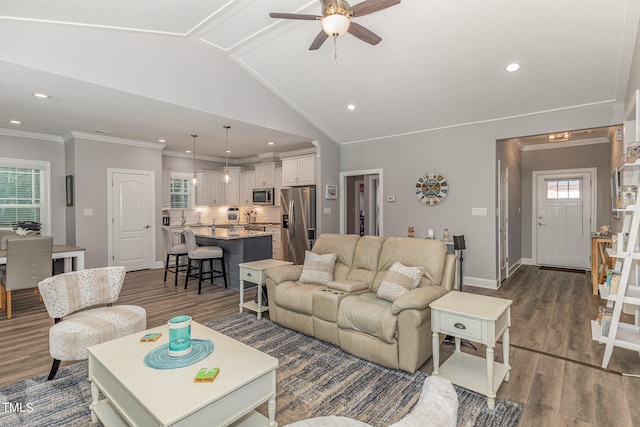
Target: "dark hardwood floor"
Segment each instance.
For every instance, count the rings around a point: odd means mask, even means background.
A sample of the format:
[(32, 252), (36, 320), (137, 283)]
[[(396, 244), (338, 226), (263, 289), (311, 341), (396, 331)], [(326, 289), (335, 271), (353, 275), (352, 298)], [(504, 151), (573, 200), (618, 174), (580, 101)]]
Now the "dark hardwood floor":
[[(591, 295), (590, 275), (581, 273), (542, 270), (531, 266), (523, 266), (496, 291), (466, 286), (463, 291), (513, 299), (510, 360), (512, 368), (511, 380), (499, 389), (498, 398), (521, 402), (526, 407), (519, 426), (640, 426), (640, 407), (635, 400), (640, 394), (640, 378), (624, 376), (620, 373), (640, 374), (640, 358), (638, 353), (616, 348), (607, 371), (600, 369), (604, 346), (591, 341), (589, 320), (596, 317), (598, 306), (602, 304), (598, 297)], [(196, 282), (191, 281), (188, 289), (173, 286), (173, 276), (169, 273), (168, 282), (163, 284), (163, 270), (147, 270), (128, 273), (118, 303), (139, 305), (146, 308), (149, 328), (163, 324), (174, 315), (189, 314), (199, 323), (238, 312), (239, 293), (217, 285), (203, 285), (202, 295), (198, 295)], [(44, 307), (29, 290), (14, 294), (13, 318), (7, 321), (5, 313), (0, 313), (0, 386), (49, 372), (51, 361), (48, 351), (48, 330), (52, 323)], [(453, 351), (452, 346), (441, 346), (441, 362)], [(483, 346), (476, 351), (463, 347), (463, 351), (484, 356)], [(421, 369), (429, 374), (432, 370), (432, 363), (430, 359)], [(502, 349), (500, 343), (495, 352), (497, 361), (501, 361)], [(251, 290), (246, 297), (254, 297)]]

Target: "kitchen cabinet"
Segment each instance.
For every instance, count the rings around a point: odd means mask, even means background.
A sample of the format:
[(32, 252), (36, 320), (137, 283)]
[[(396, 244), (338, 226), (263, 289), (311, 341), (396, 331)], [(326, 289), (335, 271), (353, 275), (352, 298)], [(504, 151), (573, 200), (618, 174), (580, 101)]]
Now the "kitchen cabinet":
[(252, 205), (252, 191), (256, 186), (256, 175), (255, 171), (246, 171), (240, 173), (240, 205)]
[(170, 208), (170, 188), (171, 168), (162, 168), (162, 208)]
[(256, 188), (270, 188), (275, 187), (275, 163), (264, 163), (255, 165), (255, 172)]
[[(228, 205), (240, 205), (240, 187), (241, 167), (228, 167), (227, 170), (232, 179), (227, 185), (223, 183), (224, 191), (224, 200), (223, 204)], [(224, 173), (221, 174), (224, 176)]]
[(196, 205), (201, 206), (207, 206), (224, 204), (224, 185), (221, 178), (225, 175), (221, 172), (208, 172), (197, 172), (196, 175), (198, 180), (198, 184), (196, 187)]
[(282, 183), (282, 168), (277, 168), (276, 167), (275, 172), (274, 197), (274, 206), (280, 206), (280, 191), (283, 186)]
[(300, 156), (283, 159), (282, 164), (282, 186), (292, 186), (315, 185), (315, 157), (313, 154), (308, 156)]

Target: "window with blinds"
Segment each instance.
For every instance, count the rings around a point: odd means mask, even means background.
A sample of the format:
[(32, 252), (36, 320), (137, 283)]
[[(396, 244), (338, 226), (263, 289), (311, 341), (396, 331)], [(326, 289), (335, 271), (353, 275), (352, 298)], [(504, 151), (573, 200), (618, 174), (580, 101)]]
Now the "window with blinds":
[(37, 222), (41, 224), (41, 234), (50, 235), (49, 207), (49, 183), (50, 177), (49, 162), (35, 162), (26, 160), (4, 159), (0, 158), (0, 227), (9, 227), (16, 228), (20, 222), (27, 221)]
[(190, 198), (191, 197), (190, 184), (188, 178), (172, 177), (170, 179), (170, 208), (190, 208)]

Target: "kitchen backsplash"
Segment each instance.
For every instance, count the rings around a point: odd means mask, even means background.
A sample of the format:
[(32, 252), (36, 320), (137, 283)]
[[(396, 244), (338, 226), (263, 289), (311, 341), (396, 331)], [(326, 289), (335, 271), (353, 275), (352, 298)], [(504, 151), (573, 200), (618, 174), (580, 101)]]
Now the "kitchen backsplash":
[[(195, 224), (200, 223), (210, 225), (214, 219), (216, 224), (227, 224), (227, 210), (230, 206), (213, 206), (209, 207), (200, 207), (193, 209), (170, 209), (170, 225), (181, 225), (183, 212), (186, 219), (185, 224)], [(257, 223), (264, 223), (279, 224), (281, 221), (280, 206), (243, 206), (239, 208), (239, 217), (241, 225), (249, 222), (249, 214), (252, 213), (250, 222)]]

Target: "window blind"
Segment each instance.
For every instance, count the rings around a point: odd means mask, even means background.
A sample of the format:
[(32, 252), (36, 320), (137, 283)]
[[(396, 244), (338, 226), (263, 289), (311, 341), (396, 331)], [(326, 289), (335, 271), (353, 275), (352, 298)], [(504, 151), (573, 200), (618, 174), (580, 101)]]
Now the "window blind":
[(32, 221), (41, 223), (41, 234), (50, 235), (50, 222), (49, 183), (50, 179), (49, 162), (39, 162), (24, 160), (0, 158), (0, 227), (16, 227), (20, 221)]

